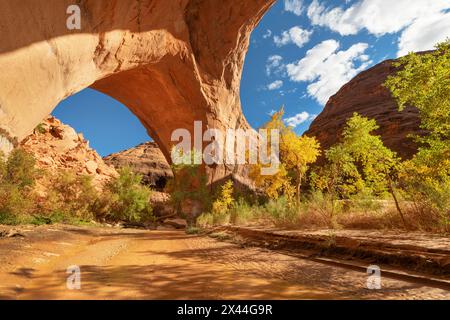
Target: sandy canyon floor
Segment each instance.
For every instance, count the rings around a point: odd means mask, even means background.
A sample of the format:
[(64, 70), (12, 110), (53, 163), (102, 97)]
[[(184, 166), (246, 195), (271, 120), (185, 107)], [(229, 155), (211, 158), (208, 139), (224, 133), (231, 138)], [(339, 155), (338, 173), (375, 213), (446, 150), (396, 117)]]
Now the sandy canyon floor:
[[(370, 290), (366, 288), (367, 274), (342, 268), (330, 266), (282, 254), (265, 249), (244, 247), (203, 236), (186, 235), (184, 231), (154, 231), (98, 227), (49, 226), (21, 227), (16, 237), (0, 238), (0, 299), (7, 299), (450, 299), (450, 291), (382, 277), (382, 290)], [(67, 285), (67, 268), (74, 265), (80, 266), (81, 286), (80, 290), (68, 290)]]

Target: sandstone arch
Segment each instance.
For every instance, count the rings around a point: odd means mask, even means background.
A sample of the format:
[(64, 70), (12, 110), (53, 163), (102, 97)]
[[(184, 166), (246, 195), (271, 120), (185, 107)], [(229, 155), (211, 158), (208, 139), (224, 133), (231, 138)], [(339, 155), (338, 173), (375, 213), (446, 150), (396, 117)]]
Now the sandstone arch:
[[(239, 95), (240, 78), (251, 32), (275, 0), (94, 0), (23, 0), (21, 1), (0, 1), (0, 148), (6, 151), (32, 131), (35, 126), (63, 99), (87, 87), (92, 87), (122, 102), (137, 116), (168, 158), (171, 132), (176, 128), (186, 128), (192, 131), (194, 120), (202, 120), (206, 127), (223, 128), (247, 128), (248, 124), (242, 114)], [(68, 30), (66, 26), (67, 7), (75, 3), (81, 8), (82, 30)], [(224, 167), (213, 175), (218, 180), (233, 170)]]

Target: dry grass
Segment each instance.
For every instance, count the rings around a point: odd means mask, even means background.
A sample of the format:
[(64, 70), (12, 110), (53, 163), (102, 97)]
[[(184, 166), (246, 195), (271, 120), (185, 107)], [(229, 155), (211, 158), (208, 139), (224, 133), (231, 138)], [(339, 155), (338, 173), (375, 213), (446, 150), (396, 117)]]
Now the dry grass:
[(449, 233), (449, 228), (441, 214), (425, 206), (409, 202), (401, 203), (406, 224), (405, 225), (393, 202), (389, 201), (368, 200), (360, 201), (340, 201), (332, 202), (327, 199), (316, 197), (298, 206), (292, 207), (283, 199), (273, 201), (261, 206), (253, 206), (240, 202), (228, 213), (215, 214), (211, 213), (201, 216), (198, 223), (203, 227), (221, 225), (239, 225), (244, 226), (255, 225), (288, 229), (317, 229), (321, 228), (336, 229), (381, 230), (398, 230), (421, 231), (444, 233)]

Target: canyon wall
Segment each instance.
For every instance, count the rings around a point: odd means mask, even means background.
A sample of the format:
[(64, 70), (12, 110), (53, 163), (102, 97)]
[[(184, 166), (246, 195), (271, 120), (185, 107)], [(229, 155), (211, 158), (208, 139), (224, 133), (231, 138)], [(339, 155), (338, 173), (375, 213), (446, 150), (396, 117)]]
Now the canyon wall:
[(103, 159), (107, 164), (112, 166), (118, 170), (125, 167), (131, 167), (135, 173), (141, 174), (143, 178), (142, 182), (146, 185), (150, 186), (153, 190), (163, 191), (167, 183), (173, 176), (173, 171), (155, 142), (148, 142), (123, 151), (109, 155)]
[(396, 152), (403, 158), (410, 158), (417, 150), (417, 145), (410, 136), (423, 133), (419, 127), (420, 121), (417, 108), (409, 107), (400, 112), (397, 104), (388, 89), (383, 86), (388, 76), (394, 74), (396, 69), (392, 64), (393, 60), (387, 60), (361, 73), (343, 87), (333, 96), (329, 100), (324, 109), (311, 125), (309, 129), (305, 134), (309, 136), (315, 136), (321, 144), (324, 151), (339, 141), (346, 122), (355, 112), (367, 117), (375, 119), (380, 128), (376, 133), (380, 135), (385, 145)]

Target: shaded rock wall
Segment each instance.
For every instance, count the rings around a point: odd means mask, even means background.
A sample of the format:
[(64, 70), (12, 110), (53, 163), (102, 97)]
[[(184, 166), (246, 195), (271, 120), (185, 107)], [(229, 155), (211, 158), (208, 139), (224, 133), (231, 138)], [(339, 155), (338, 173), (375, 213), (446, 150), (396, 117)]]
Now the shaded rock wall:
[(109, 155), (103, 159), (106, 163), (118, 169), (128, 166), (132, 168), (134, 172), (141, 174), (143, 177), (143, 183), (156, 190), (162, 191), (166, 185), (167, 181), (173, 177), (173, 171), (155, 142), (147, 142), (130, 149)]

